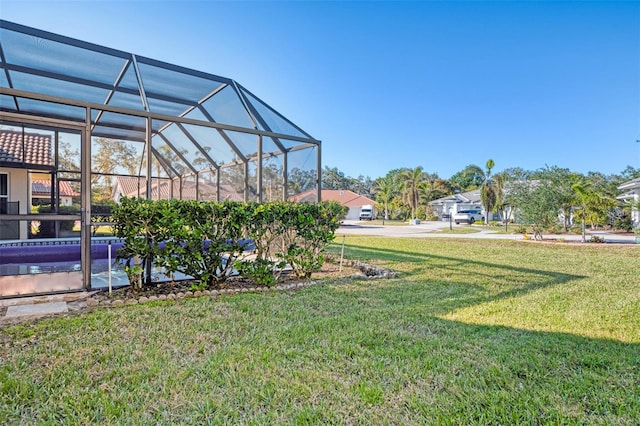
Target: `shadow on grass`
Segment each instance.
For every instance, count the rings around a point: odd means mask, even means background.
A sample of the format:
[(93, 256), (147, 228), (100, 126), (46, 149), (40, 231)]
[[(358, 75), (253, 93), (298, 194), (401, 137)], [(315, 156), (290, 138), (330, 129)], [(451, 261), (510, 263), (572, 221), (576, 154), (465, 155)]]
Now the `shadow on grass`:
[(404, 280), (402, 285), (415, 285), (416, 294), (420, 293), (425, 283), (429, 284), (423, 296), (438, 300), (433, 306), (440, 314), (456, 309), (518, 296), (539, 289), (568, 283), (575, 280), (586, 278), (586, 276), (489, 262), (457, 257), (452, 257), (429, 253), (420, 253), (376, 247), (348, 245), (349, 255), (357, 258), (380, 259), (386, 262), (400, 262), (408, 266), (408, 271), (398, 271)]

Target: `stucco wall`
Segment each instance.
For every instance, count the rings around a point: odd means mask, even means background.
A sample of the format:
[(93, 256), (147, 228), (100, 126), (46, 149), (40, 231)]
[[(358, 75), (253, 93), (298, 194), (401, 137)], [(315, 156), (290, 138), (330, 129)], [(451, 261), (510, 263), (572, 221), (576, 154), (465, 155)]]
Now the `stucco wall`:
[[(26, 169), (14, 169), (0, 168), (0, 173), (4, 173), (8, 174), (8, 182), (9, 196), (8, 201), (12, 202), (19, 201), (19, 214), (27, 214), (29, 207), (29, 195), (30, 185), (28, 179), (28, 174)], [(27, 239), (27, 221), (21, 221), (19, 225), (19, 239)]]

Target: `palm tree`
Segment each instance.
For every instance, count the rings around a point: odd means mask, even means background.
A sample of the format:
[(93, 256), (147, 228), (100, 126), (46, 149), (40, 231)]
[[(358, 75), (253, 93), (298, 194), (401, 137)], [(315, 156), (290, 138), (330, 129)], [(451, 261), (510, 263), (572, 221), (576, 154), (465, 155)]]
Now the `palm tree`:
[(429, 216), (430, 210), (429, 202), (433, 200), (441, 197), (448, 192), (444, 181), (438, 177), (437, 173), (428, 173), (424, 172), (424, 181), (419, 182), (418, 190), (419, 192), (421, 204), (423, 204), (425, 208), (425, 216)]
[(578, 181), (572, 184), (572, 188), (575, 193), (575, 201), (579, 206), (581, 213), (581, 225), (582, 243), (586, 242), (586, 217), (587, 205), (590, 200), (593, 196), (590, 190), (591, 189), (588, 184), (583, 181)]
[(384, 211), (384, 219), (388, 219), (389, 204), (399, 191), (397, 180), (390, 176), (386, 176), (378, 179), (375, 181), (372, 189), (377, 201), (383, 205)]
[(506, 221), (507, 217), (506, 211), (507, 207), (506, 205), (507, 201), (504, 195), (504, 187), (509, 177), (504, 171), (493, 176), (493, 185), (495, 190), (496, 198), (494, 208), (500, 215), (501, 219)]
[(426, 175), (423, 171), (422, 166), (419, 166), (414, 169), (405, 170), (401, 175), (404, 196), (411, 209), (411, 216), (412, 220), (415, 219), (415, 212), (419, 205), (420, 199), (420, 188), (422, 184), (426, 179)]
[(497, 197), (497, 189), (494, 184), (493, 179), (491, 175), (491, 171), (495, 165), (494, 161), (492, 159), (488, 159), (486, 165), (486, 171), (484, 174), (484, 180), (482, 183), (480, 190), (481, 200), (483, 207), (485, 211), (485, 225), (487, 225), (489, 220), (489, 213), (493, 210), (496, 205)]

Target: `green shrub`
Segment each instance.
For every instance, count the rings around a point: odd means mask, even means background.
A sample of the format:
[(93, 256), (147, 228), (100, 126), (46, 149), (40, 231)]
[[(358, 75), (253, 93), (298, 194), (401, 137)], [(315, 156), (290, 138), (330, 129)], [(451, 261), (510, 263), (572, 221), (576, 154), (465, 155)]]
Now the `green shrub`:
[(520, 224), (515, 226), (514, 233), (523, 234), (527, 233), (527, 226), (525, 225)]
[(243, 260), (236, 262), (237, 269), (240, 275), (250, 278), (257, 284), (270, 287), (276, 284), (281, 272), (286, 265), (284, 261), (277, 262), (269, 259), (256, 259), (252, 260)]
[(633, 222), (631, 216), (628, 212), (624, 212), (621, 216), (616, 218), (613, 222), (613, 228), (617, 230), (621, 230), (629, 232), (633, 230)]
[[(117, 251), (116, 259), (125, 261), (125, 270), (132, 272), (137, 265), (143, 271), (147, 271), (147, 266), (157, 259), (160, 249), (159, 243), (164, 240), (165, 236), (157, 226), (159, 214), (157, 214), (159, 202), (149, 200), (123, 197), (120, 204), (112, 210), (112, 217), (115, 223), (115, 235), (124, 239), (124, 246)], [(145, 276), (144, 281), (150, 285), (150, 276)], [(139, 272), (142, 277), (143, 272)]]
[(292, 204), (293, 216), (296, 220), (289, 222), (290, 228), (282, 234), (285, 239), (282, 245), (286, 250), (277, 254), (288, 262), (297, 276), (301, 278), (309, 278), (313, 272), (320, 270), (324, 262), (324, 249), (335, 238), (335, 230), (340, 226), (339, 219), (344, 213), (345, 207), (334, 200), (316, 204), (302, 203)]
[(166, 205), (160, 220), (160, 226), (166, 230), (165, 245), (156, 264), (165, 268), (168, 273), (180, 272), (190, 276), (208, 285), (224, 282), (233, 271), (236, 260), (244, 253), (242, 224), (247, 215), (245, 204), (227, 201), (220, 203), (177, 200), (170, 200)]
[[(128, 268), (132, 258), (141, 258), (143, 270), (152, 263), (164, 268), (167, 274), (180, 272), (190, 276), (207, 286), (222, 282), (230, 275), (234, 267), (260, 284), (271, 285), (278, 281), (287, 262), (298, 277), (310, 277), (311, 273), (320, 269), (324, 261), (323, 250), (334, 237), (334, 233), (345, 213), (345, 208), (337, 202), (327, 202), (315, 204), (301, 203), (243, 203), (228, 201), (220, 203), (195, 201), (165, 200), (152, 201), (134, 198), (123, 198), (120, 205), (113, 208), (112, 217), (115, 223), (115, 235), (125, 239), (125, 245), (118, 253), (118, 259), (125, 259)], [(253, 239), (255, 247), (253, 260), (245, 255), (246, 237)]]
[(571, 225), (568, 230), (570, 234), (575, 234), (577, 235), (582, 233), (582, 225)]
[(438, 217), (436, 214), (431, 212), (426, 216), (426, 220), (429, 221), (438, 221), (439, 218)]
[(554, 234), (560, 234), (564, 233), (564, 229), (563, 226), (558, 223), (559, 224), (553, 224), (549, 226), (546, 230), (547, 233)]

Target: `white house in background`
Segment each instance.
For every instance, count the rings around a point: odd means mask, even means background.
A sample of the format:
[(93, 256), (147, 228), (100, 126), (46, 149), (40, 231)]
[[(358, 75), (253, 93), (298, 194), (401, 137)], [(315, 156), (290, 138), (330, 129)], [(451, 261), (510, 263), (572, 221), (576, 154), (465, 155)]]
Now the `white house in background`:
[[(321, 201), (336, 201), (348, 208), (348, 212), (345, 218), (347, 220), (359, 220), (360, 212), (363, 205), (371, 205), (375, 206), (376, 202), (369, 198), (358, 194), (349, 190), (333, 190), (323, 189), (321, 192)], [(310, 190), (296, 195), (290, 198), (290, 201), (305, 202), (316, 202), (317, 198), (317, 190)]]
[(462, 193), (457, 193), (449, 196), (434, 200), (428, 203), (431, 207), (435, 215), (437, 215), (439, 219), (444, 220), (449, 219), (449, 215), (452, 215), (461, 210), (474, 209), (480, 209), (484, 214), (484, 210), (481, 202), (480, 189), (475, 190)]
[(640, 210), (638, 204), (640, 201), (640, 178), (636, 178), (624, 183), (617, 188), (624, 192), (616, 198), (625, 202), (634, 203), (632, 207), (632, 211), (631, 215), (634, 226), (636, 227), (640, 226)]

